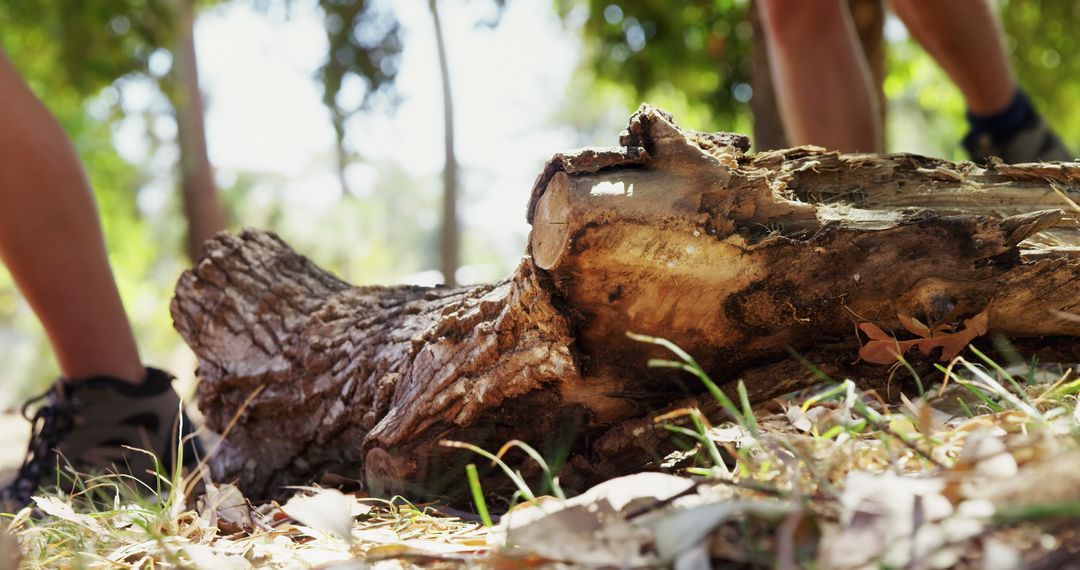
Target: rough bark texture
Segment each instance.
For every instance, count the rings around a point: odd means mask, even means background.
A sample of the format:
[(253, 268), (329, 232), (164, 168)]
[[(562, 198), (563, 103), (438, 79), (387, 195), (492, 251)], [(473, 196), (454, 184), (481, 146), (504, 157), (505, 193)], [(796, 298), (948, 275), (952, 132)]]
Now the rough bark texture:
[(787, 356), (793, 347), (836, 374), (882, 371), (888, 367), (857, 362), (856, 323), (867, 321), (900, 332), (900, 316), (911, 316), (929, 324), (958, 323), (986, 310), (991, 331), (1014, 337), (1066, 336), (1080, 333), (1080, 322), (1065, 315), (1080, 306), (1080, 260), (1075, 253), (1076, 205), (1080, 171), (1078, 163), (979, 167), (909, 155), (842, 155), (809, 147), (749, 155), (744, 136), (682, 131), (660, 110), (642, 107), (616, 147), (556, 155), (539, 176), (526, 212), (533, 227), (527, 255), (510, 280), (472, 288), (352, 287), (321, 270), (270, 234), (254, 231), (215, 237), (202, 260), (181, 278), (173, 305), (175, 325), (200, 358), (199, 403), (210, 429), (220, 433), (236, 418), (212, 464), (217, 478), (238, 480), (250, 497), (266, 497), (329, 472), (365, 479), (375, 490), (450, 493), (469, 454), (437, 446), (439, 439), (463, 440), (493, 449), (516, 437), (567, 460), (562, 479), (573, 486), (644, 466), (668, 451), (667, 433), (651, 421), (662, 410), (698, 402), (700, 387), (679, 371), (646, 368), (647, 358), (669, 356), (657, 347), (629, 340), (626, 331), (665, 337), (686, 349), (720, 382), (744, 378), (756, 403), (815, 381)]

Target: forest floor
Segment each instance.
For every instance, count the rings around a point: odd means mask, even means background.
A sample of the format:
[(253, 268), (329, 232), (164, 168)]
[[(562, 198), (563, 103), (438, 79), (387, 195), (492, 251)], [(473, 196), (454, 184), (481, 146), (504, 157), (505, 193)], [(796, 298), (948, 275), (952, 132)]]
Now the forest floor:
[[(6, 518), (7, 536), (0, 536), (0, 570), (22, 563), (27, 568), (460, 568), (697, 568), (722, 567), (831, 568), (1080, 568), (1080, 384), (1075, 368), (1031, 363), (1003, 368), (975, 353), (953, 361), (941, 381), (924, 387), (898, 366), (896, 385), (912, 386), (910, 395), (862, 393), (855, 382), (822, 378), (822, 385), (753, 409), (721, 396), (731, 421), (711, 426), (693, 409), (678, 413), (698, 429), (675, 427), (689, 444), (649, 472), (611, 480), (573, 498), (563, 498), (556, 479), (547, 481), (553, 496), (537, 496), (511, 472), (522, 500), (502, 517), (461, 513), (401, 500), (390, 502), (328, 489), (308, 489), (284, 504), (251, 505), (232, 485), (210, 486), (200, 495), (173, 492), (156, 502), (117, 489), (109, 478), (89, 479), (77, 495), (42, 495), (33, 506)], [(186, 483), (177, 479), (163, 484), (182, 490)]]

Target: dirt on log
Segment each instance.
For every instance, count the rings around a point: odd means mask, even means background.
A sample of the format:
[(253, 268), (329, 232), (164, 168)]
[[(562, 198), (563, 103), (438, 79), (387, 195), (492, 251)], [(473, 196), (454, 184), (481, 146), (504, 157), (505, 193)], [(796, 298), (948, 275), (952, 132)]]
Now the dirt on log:
[[(904, 322), (918, 321), (939, 330), (980, 316), (989, 330), (1012, 338), (1070, 336), (1080, 333), (1080, 259), (1078, 249), (1080, 163), (975, 166), (912, 155), (846, 155), (811, 146), (750, 155), (743, 135), (683, 131), (665, 112), (644, 105), (632, 118), (617, 147), (555, 155), (538, 178), (526, 214), (533, 227), (526, 254), (512, 277), (499, 283), (465, 288), (353, 287), (314, 265), (271, 233), (250, 230), (211, 239), (200, 262), (180, 278), (172, 308), (176, 328), (199, 357), (198, 404), (211, 431), (226, 434), (211, 462), (217, 480), (236, 480), (248, 497), (265, 498), (331, 473), (364, 480), (376, 491), (454, 495), (470, 453), (438, 446), (441, 439), (461, 440), (494, 450), (510, 439), (524, 440), (559, 461), (563, 481), (572, 487), (648, 466), (671, 450), (669, 433), (651, 420), (665, 410), (697, 402), (702, 387), (682, 371), (646, 367), (649, 357), (670, 357), (661, 348), (628, 339), (627, 331), (667, 338), (691, 353), (718, 382), (743, 378), (756, 404), (816, 381), (788, 356), (795, 349), (838, 374), (884, 372), (889, 366), (859, 362), (858, 323), (872, 323), (905, 339)], [(493, 472), (488, 485), (506, 481)], [(535, 473), (522, 456), (521, 469)]]

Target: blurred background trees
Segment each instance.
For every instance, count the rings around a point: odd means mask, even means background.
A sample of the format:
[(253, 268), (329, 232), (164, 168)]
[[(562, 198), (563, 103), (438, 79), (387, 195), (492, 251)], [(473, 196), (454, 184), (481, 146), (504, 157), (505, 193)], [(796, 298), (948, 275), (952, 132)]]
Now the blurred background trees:
[[(0, 3), (0, 44), (73, 137), (96, 191), (117, 276), (147, 359), (190, 376), (192, 362), (171, 328), (167, 309), (172, 287), (198, 240), (223, 224), (272, 228), (321, 264), (358, 283), (484, 281), (508, 274), (521, 254), (527, 229), (522, 214), (532, 180), (550, 153), (588, 144), (611, 145), (628, 115), (643, 99), (672, 111), (681, 124), (697, 129), (753, 132), (755, 122), (754, 33), (747, 0), (554, 0), (550, 3), (513, 0), (7, 0)], [(1080, 98), (1080, 45), (1072, 32), (1080, 20), (1080, 5), (1072, 0), (998, 1), (1019, 77), (1046, 116), (1074, 149), (1080, 148), (1080, 116), (1073, 109)], [(958, 141), (965, 131), (960, 94), (891, 16), (883, 24), (888, 149), (962, 159)], [(0, 404), (14, 402), (56, 373), (43, 335), (5, 272), (0, 272), (0, 384), (21, 389), (0, 391)], [(456, 121), (456, 137), (447, 137), (447, 119)], [(442, 29), (436, 43), (435, 15)]]
[[(754, 65), (752, 48), (755, 32), (750, 12), (751, 2), (743, 0), (688, 0), (680, 2), (653, 0), (614, 2), (607, 0), (556, 0), (556, 6), (565, 14), (584, 6), (588, 15), (581, 27), (587, 49), (585, 64), (591, 68), (599, 85), (624, 91), (631, 100), (646, 100), (669, 109), (686, 124), (699, 128), (751, 132)], [(1080, 4), (1067, 0), (990, 0), (999, 7), (1018, 77), (1042, 112), (1074, 149), (1080, 135), (1075, 104), (1079, 99), (1080, 43), (1072, 32), (1080, 22)], [(887, 148), (959, 159), (965, 158), (957, 142), (965, 133), (963, 98), (935, 63), (910, 39), (901, 22), (890, 15), (884, 22), (885, 63), (884, 92), (887, 98)], [(867, 9), (874, 2), (851, 1), (859, 25), (861, 16), (873, 20)]]
[(37, 37), (44, 52), (42, 60), (50, 62), (49, 71), (31, 79), (71, 89), (81, 98), (87, 99), (116, 82), (139, 77), (154, 87), (161, 96), (163, 116), (171, 117), (175, 125), (179, 154), (177, 177), (187, 222), (186, 250), (190, 258), (197, 256), (200, 243), (225, 227), (224, 213), (216, 189), (206, 147), (203, 104), (201, 97), (194, 39), (195, 0), (115, 0), (108, 2), (82, 2), (78, 0), (59, 0), (52, 2), (14, 0), (4, 5), (5, 36), (33, 35)]

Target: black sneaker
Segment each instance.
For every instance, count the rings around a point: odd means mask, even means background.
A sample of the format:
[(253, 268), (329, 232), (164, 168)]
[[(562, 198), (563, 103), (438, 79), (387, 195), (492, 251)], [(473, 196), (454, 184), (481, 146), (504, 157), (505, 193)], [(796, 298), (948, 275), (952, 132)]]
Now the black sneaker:
[[(203, 450), (193, 434), (194, 428), (180, 409), (180, 399), (171, 386), (172, 376), (158, 369), (147, 368), (147, 378), (138, 386), (112, 377), (95, 377), (75, 382), (59, 381), (46, 393), (27, 402), (23, 407), (23, 415), (34, 425), (25, 460), (14, 481), (0, 489), (0, 506), (10, 512), (28, 504), (39, 488), (57, 486), (69, 492), (76, 473), (94, 473), (111, 472), (130, 474), (152, 489), (158, 488), (156, 476), (158, 465), (164, 474), (171, 475), (177, 453), (178, 419), (182, 417), (183, 467), (194, 467)], [(28, 414), (29, 407), (42, 399), (44, 403), (31, 418)], [(158, 463), (149, 454), (127, 448), (150, 451), (157, 457)]]
[(961, 142), (975, 163), (984, 164), (992, 157), (997, 157), (1009, 164), (1049, 161), (1071, 161), (1076, 158), (1043, 120), (1036, 115), (1027, 122), (1026, 126), (1005, 140), (998, 140), (989, 134), (970, 132)]

